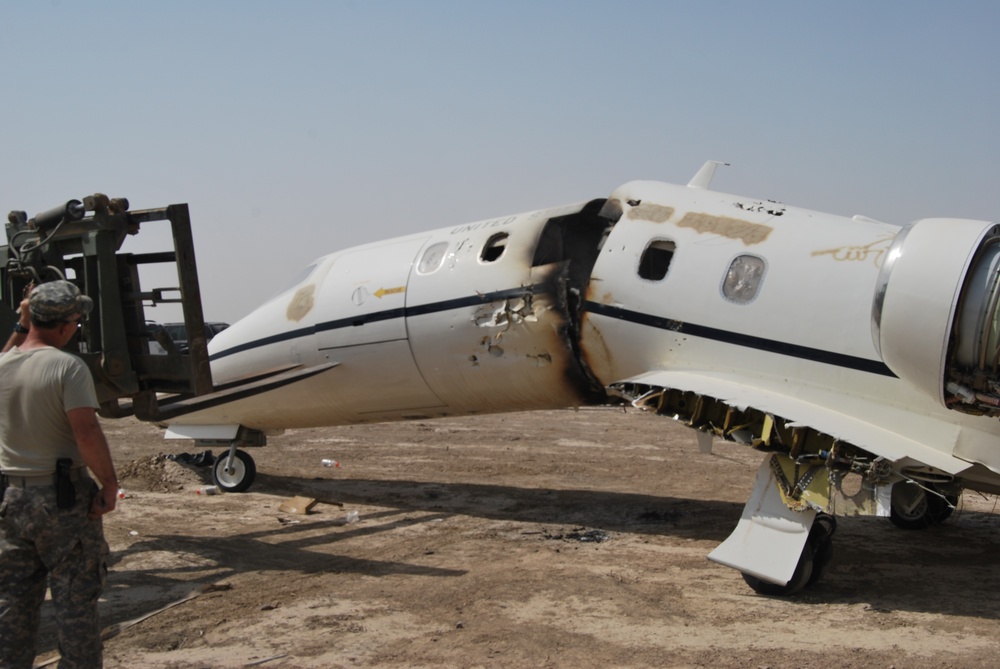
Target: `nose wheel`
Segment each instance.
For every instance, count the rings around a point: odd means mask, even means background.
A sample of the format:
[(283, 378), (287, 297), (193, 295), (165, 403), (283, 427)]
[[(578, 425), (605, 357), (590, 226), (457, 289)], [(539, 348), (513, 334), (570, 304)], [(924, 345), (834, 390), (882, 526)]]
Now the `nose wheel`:
[(256, 474), (256, 467), (253, 458), (245, 452), (234, 447), (217, 459), (213, 466), (212, 472), (215, 485), (223, 492), (242, 492), (247, 490), (254, 481)]

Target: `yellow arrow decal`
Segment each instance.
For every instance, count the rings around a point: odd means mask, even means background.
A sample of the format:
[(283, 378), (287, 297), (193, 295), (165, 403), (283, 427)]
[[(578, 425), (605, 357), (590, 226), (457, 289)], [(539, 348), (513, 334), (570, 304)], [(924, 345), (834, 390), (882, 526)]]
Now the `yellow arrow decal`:
[(406, 292), (405, 291), (405, 286), (387, 288), (381, 288), (373, 293), (377, 298), (381, 298), (386, 295), (402, 293)]

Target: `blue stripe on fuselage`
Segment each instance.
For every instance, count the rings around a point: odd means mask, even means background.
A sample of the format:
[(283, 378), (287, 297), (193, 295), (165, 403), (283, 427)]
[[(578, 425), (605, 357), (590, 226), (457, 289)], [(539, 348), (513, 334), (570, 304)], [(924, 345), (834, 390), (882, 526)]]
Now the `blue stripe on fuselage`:
[(520, 297), (528, 293), (536, 292), (534, 287), (525, 287), (469, 296), (422, 305), (403, 307), (362, 314), (351, 317), (322, 322), (310, 327), (296, 329), (240, 344), (211, 355), (210, 360), (217, 360), (240, 352), (302, 337), (306, 337), (321, 332), (359, 326), (375, 322), (438, 313), (487, 303), (499, 300)]
[(758, 350), (875, 374), (892, 377), (896, 376), (883, 362), (754, 336), (665, 318), (588, 301), (585, 305), (585, 310), (592, 313), (633, 323)]
[[(892, 371), (880, 361), (843, 354), (670, 319), (594, 302), (588, 301), (584, 303), (584, 311), (645, 326), (791, 357), (884, 376), (895, 377)], [(439, 313), (521, 296), (535, 291), (535, 287), (520, 287), (491, 293), (474, 295), (421, 305), (396, 308), (328, 321), (250, 341), (213, 354), (209, 359), (214, 361), (241, 352), (323, 332), (388, 320)]]

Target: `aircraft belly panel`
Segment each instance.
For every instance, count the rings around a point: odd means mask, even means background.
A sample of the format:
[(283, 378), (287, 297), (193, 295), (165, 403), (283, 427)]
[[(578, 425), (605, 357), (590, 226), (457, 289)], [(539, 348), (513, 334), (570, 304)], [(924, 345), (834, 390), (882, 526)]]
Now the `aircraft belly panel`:
[(412, 411), (419, 414), (432, 408), (443, 409), (443, 403), (427, 386), (414, 363), (408, 342), (402, 340), (329, 351), (330, 358), (341, 362), (341, 376), (337, 377), (338, 403), (341, 407), (361, 417), (403, 411)]

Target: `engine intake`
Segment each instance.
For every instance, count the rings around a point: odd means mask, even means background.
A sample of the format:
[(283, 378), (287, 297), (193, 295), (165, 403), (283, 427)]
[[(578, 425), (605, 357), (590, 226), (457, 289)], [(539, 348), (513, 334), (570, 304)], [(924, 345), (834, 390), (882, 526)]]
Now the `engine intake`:
[(989, 222), (959, 219), (923, 219), (903, 228), (893, 242), (880, 270), (873, 303), (872, 328), (874, 342), (886, 365), (897, 375), (947, 408), (973, 414), (1000, 416), (1000, 226)]

